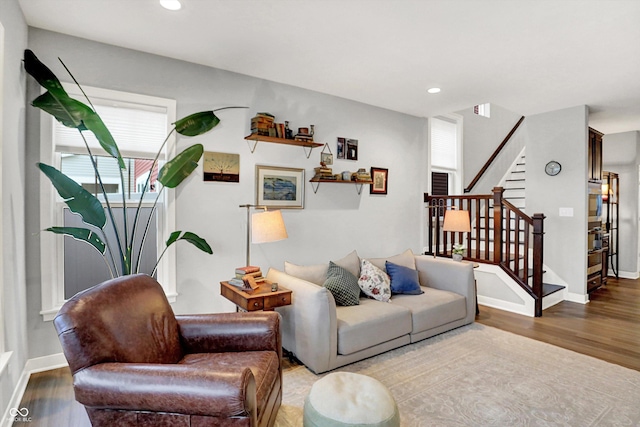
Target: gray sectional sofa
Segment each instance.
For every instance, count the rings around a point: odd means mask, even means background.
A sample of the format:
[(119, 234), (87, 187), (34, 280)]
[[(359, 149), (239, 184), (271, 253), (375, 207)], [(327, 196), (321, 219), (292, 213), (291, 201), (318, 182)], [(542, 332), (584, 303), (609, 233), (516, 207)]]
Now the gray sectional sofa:
[[(319, 374), (450, 330), (473, 322), (475, 318), (476, 293), (472, 264), (420, 255), (416, 257), (410, 250), (392, 257), (368, 259), (371, 263), (384, 270), (386, 260), (417, 270), (421, 289), (425, 292), (419, 295), (393, 295), (389, 303), (362, 297), (355, 306), (337, 306), (331, 292), (322, 285), (326, 275), (328, 264), (301, 266), (285, 263), (285, 272), (270, 268), (267, 278), (293, 291), (292, 305), (276, 308), (282, 316), (282, 346), (314, 372)], [(335, 263), (358, 276), (360, 259), (355, 251)]]

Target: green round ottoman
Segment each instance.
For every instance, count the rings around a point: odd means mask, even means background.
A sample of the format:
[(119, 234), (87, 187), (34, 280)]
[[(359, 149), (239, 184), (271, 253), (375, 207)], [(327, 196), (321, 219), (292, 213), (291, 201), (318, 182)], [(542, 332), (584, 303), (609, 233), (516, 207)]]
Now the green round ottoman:
[(368, 376), (346, 372), (336, 372), (327, 375), (313, 384), (311, 390), (304, 403), (304, 410), (303, 423), (304, 427), (340, 427), (344, 426), (371, 427), (400, 427), (400, 417), (396, 403), (390, 392), (382, 383)]

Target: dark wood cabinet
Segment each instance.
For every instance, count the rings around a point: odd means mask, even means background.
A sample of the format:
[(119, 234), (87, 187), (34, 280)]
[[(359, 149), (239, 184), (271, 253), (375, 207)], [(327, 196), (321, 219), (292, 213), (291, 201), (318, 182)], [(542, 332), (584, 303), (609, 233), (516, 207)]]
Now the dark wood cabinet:
[(602, 140), (603, 134), (593, 128), (589, 128), (588, 145), (588, 181), (602, 181)]

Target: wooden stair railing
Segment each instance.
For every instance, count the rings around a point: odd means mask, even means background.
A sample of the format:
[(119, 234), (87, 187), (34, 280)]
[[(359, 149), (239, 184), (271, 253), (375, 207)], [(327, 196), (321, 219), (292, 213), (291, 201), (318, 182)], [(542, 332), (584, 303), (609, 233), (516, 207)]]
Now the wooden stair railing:
[[(466, 244), (466, 260), (487, 263), (499, 266), (534, 299), (534, 314), (537, 318), (542, 315), (543, 286), (542, 282), (543, 264), (544, 214), (536, 214), (531, 218), (503, 198), (503, 187), (495, 187), (490, 195), (461, 195), (443, 196), (424, 194), (427, 211), (427, 254), (436, 256), (451, 257), (454, 244)], [(444, 232), (442, 229), (445, 209), (469, 210), (471, 222), (471, 231), (467, 233)], [(530, 252), (532, 256), (532, 267), (530, 260)]]
[(464, 190), (464, 193), (469, 193), (481, 178), (488, 169), (491, 164), (498, 156), (503, 149), (514, 134), (525, 118), (523, 115), (506, 136), (500, 144), (492, 154), (487, 161), (476, 175), (469, 184)]

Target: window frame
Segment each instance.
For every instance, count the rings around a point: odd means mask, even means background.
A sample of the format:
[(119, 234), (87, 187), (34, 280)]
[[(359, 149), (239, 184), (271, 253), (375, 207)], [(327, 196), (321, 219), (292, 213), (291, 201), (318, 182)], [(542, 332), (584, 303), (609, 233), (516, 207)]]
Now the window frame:
[[(428, 161), (427, 174), (429, 182), (428, 188), (431, 195), (432, 191), (432, 187), (431, 172), (439, 172), (449, 174), (449, 195), (463, 194), (463, 131), (463, 116), (456, 114), (442, 114), (428, 119)], [(456, 123), (456, 145), (457, 155), (455, 168), (449, 168), (432, 165), (431, 151), (432, 143), (432, 124), (434, 119), (443, 120)]]
[[(64, 238), (53, 233), (41, 231), (40, 236), (41, 278), (41, 291), (42, 301), (40, 313), (44, 321), (51, 321), (64, 303)], [(82, 87), (90, 99), (98, 98), (134, 104), (156, 106), (167, 109), (167, 135), (176, 119), (177, 104), (175, 100), (157, 97), (88, 86)], [(54, 188), (44, 174), (40, 174), (40, 228), (43, 230), (54, 225), (63, 224), (63, 204)], [(160, 199), (157, 211), (158, 231), (158, 255), (164, 248), (164, 243), (175, 226), (176, 221), (175, 202), (175, 192), (168, 188)], [(40, 156), (41, 162), (60, 168), (61, 154), (55, 151), (53, 136), (55, 119), (47, 113), (40, 111)], [(160, 262), (157, 273), (157, 280), (163, 287), (169, 302), (175, 302), (177, 297), (177, 281), (175, 245), (171, 245)], [(167, 160), (176, 155), (176, 139), (175, 132), (169, 138), (165, 147)], [(84, 97), (75, 84), (62, 82), (69, 95), (80, 100)], [(121, 202), (110, 202), (115, 207), (123, 206)]]

